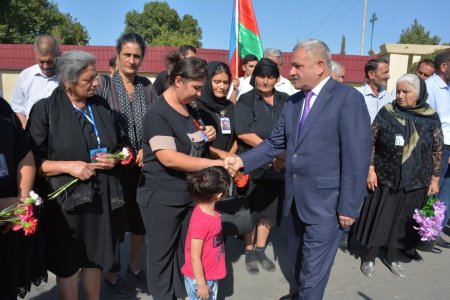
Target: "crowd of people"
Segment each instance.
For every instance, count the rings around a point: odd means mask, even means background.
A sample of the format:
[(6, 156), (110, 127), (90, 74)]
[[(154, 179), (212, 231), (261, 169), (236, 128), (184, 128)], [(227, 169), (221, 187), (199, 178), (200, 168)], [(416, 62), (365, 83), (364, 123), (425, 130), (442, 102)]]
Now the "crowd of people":
[[(381, 58), (370, 59), (365, 66), (365, 84), (357, 89), (344, 84), (346, 71), (343, 64), (331, 60), (330, 50), (324, 42), (312, 39), (299, 42), (293, 50), (289, 80), (281, 76), (282, 51), (272, 48), (266, 49), (262, 58), (249, 54), (242, 58), (244, 77), (234, 78), (227, 64), (219, 61), (207, 62), (197, 56), (195, 47), (186, 45), (166, 56), (166, 67), (153, 82), (137, 74), (146, 54), (146, 44), (138, 33), (126, 33), (118, 38), (115, 55), (109, 62), (110, 74), (98, 76), (95, 57), (86, 51), (72, 50), (60, 54), (58, 42), (51, 36), (38, 36), (34, 45), (37, 63), (20, 73), (10, 102), (0, 98), (0, 131), (3, 139), (13, 142), (0, 144), (0, 209), (22, 202), (33, 189), (44, 198), (64, 186), (71, 185), (53, 200), (45, 200), (43, 206), (34, 209), (39, 220), (37, 232), (31, 235), (12, 230), (9, 223), (0, 223), (0, 299), (23, 298), (32, 286), (47, 280), (47, 271), (55, 273), (60, 299), (78, 299), (79, 280), (87, 300), (99, 299), (102, 282), (120, 297), (133, 297), (137, 287), (149, 291), (154, 299), (216, 299), (220, 280), (227, 276), (221, 218), (216, 204), (237, 188), (249, 205), (251, 229), (243, 235), (246, 271), (252, 275), (276, 270), (276, 265), (265, 253), (271, 229), (280, 225), (281, 219), (286, 217), (290, 271), (297, 284), (281, 299), (322, 299), (338, 247), (347, 252), (352, 240), (367, 248), (361, 262), (361, 272), (368, 277), (373, 277), (377, 256), (398, 277), (407, 277), (399, 257), (405, 255), (415, 260), (423, 260), (418, 250), (438, 253), (450, 246), (440, 235), (432, 246), (421, 243), (412, 216), (416, 208), (421, 208), (429, 195), (435, 195), (447, 205), (444, 227), (450, 216), (450, 87), (450, 49), (439, 52), (434, 60), (421, 60), (414, 74), (405, 74), (398, 81), (392, 94), (386, 91), (390, 62)], [(130, 258), (127, 265), (127, 278), (120, 278), (121, 264), (119, 246), (130, 233)], [(128, 148), (134, 159), (125, 165), (115, 153)], [(238, 187), (233, 177), (249, 174), (248, 183)], [(147, 266), (141, 266), (140, 257), (145, 250)]]

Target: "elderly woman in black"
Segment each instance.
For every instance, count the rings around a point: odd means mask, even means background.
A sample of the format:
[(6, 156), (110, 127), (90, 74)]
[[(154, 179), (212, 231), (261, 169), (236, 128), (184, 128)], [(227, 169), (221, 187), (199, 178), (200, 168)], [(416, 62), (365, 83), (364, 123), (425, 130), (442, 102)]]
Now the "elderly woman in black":
[(209, 149), (212, 158), (218, 158), (222, 159), (227, 156), (235, 154), (237, 150), (236, 133), (235, 128), (234, 103), (227, 99), (227, 95), (230, 85), (231, 74), (228, 65), (222, 62), (214, 61), (207, 64), (208, 78), (200, 96), (194, 103), (198, 104), (199, 110), (199, 115), (205, 124), (213, 126), (217, 130), (216, 139), (210, 143)]
[[(80, 180), (54, 200), (45, 200), (44, 207), (43, 225), (47, 236), (46, 245), (46, 261), (48, 269), (55, 274), (61, 299), (78, 299), (78, 278), (80, 273), (86, 299), (99, 299), (102, 271), (108, 271), (118, 262), (117, 258), (119, 241), (117, 234), (117, 220), (116, 215), (120, 207), (125, 205), (116, 166), (119, 160), (107, 157), (106, 152), (113, 153), (121, 149), (122, 134), (105, 99), (95, 94), (95, 89), (98, 84), (95, 57), (87, 52), (75, 50), (64, 53), (56, 62), (56, 71), (60, 86), (56, 88), (50, 97), (40, 100), (33, 106), (27, 126), (31, 139), (33, 152), (35, 156), (38, 176), (48, 178), (37, 183), (41, 191), (51, 192), (76, 178)], [(91, 159), (95, 153), (97, 158)]]
[(422, 208), (428, 194), (435, 194), (439, 192), (438, 182), (442, 162), (443, 140), (443, 135), (439, 118), (436, 112), (426, 103), (427, 97), (425, 82), (414, 74), (406, 74), (397, 81), (395, 101), (386, 105), (380, 110), (372, 124), (372, 138), (373, 142), (372, 161), (367, 180), (367, 185), (370, 192), (363, 206), (360, 218), (355, 226), (356, 239), (367, 248), (367, 252), (362, 261), (361, 268), (362, 273), (369, 277), (373, 276), (375, 269), (375, 260), (381, 247), (387, 247), (386, 254), (383, 261), (396, 276), (404, 277), (404, 270), (398, 258), (400, 248), (407, 252), (415, 247), (418, 240), (418, 235), (414, 228), (416, 224), (412, 217), (415, 208)]
[(141, 179), (139, 183), (137, 198), (146, 229), (147, 251), (147, 269), (148, 283), (151, 294), (154, 300), (165, 299), (183, 298), (187, 296), (182, 275), (180, 270), (184, 262), (184, 246), (190, 218), (194, 206), (193, 201), (187, 191), (186, 176), (188, 172), (194, 172), (210, 166), (221, 166), (223, 161), (204, 158), (207, 142), (215, 139), (216, 132), (213, 126), (202, 126), (198, 119), (194, 118), (190, 103), (200, 96), (202, 89), (206, 82), (207, 74), (204, 60), (193, 57), (180, 60), (176, 63), (169, 77), (170, 85), (156, 100), (147, 111), (144, 117), (143, 132), (143, 144), (144, 162)]
[[(254, 89), (240, 96), (235, 108), (236, 128), (240, 153), (247, 151), (262, 142), (265, 138), (269, 137), (281, 114), (286, 99), (288, 94), (275, 90), (274, 86), (280, 74), (277, 66), (272, 60), (264, 58), (257, 63), (250, 82)], [(265, 249), (270, 229), (277, 224), (280, 209), (284, 196), (284, 159), (282, 155), (268, 165), (255, 171), (251, 175), (251, 180), (248, 195), (254, 228), (245, 238), (245, 249), (246, 253), (245, 262), (247, 271), (251, 274), (259, 274), (258, 262), (267, 271), (272, 272), (276, 270), (275, 265), (265, 254)]]

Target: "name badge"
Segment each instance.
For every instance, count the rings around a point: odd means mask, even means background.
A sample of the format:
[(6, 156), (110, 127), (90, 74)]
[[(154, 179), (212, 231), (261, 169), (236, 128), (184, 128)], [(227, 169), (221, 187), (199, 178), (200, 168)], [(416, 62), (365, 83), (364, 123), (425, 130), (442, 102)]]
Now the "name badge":
[(96, 159), (97, 157), (107, 153), (107, 148), (96, 148), (98, 149), (94, 149), (90, 150), (91, 163), (92, 162), (96, 162)]
[(9, 176), (8, 166), (7, 165), (6, 158), (4, 154), (0, 153), (0, 178)]
[(398, 134), (397, 134), (395, 138), (395, 146), (404, 146), (404, 139), (402, 135)]
[(231, 130), (230, 119), (227, 117), (222, 117), (220, 118), (221, 130), (222, 134), (231, 134)]

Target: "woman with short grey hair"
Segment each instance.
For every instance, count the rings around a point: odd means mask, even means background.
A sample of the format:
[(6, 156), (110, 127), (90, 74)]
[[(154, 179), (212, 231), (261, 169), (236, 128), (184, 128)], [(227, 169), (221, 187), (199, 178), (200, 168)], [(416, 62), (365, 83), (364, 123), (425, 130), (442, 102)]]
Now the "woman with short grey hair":
[(77, 178), (77, 182), (68, 188), (54, 200), (45, 201), (42, 225), (47, 237), (46, 250), (46, 267), (57, 276), (57, 283), (61, 299), (78, 299), (78, 278), (80, 273), (86, 299), (99, 299), (102, 270), (109, 270), (118, 263), (117, 258), (119, 241), (117, 232), (118, 214), (124, 203), (117, 166), (118, 160), (110, 157), (106, 153), (114, 153), (122, 148), (122, 134), (105, 99), (94, 94), (98, 82), (94, 56), (86, 52), (77, 50), (66, 52), (56, 60), (56, 68), (60, 86), (56, 88), (50, 97), (40, 100), (33, 106), (27, 126), (31, 138), (32, 150), (35, 156), (38, 177), (36, 185), (42, 195), (48, 194)]

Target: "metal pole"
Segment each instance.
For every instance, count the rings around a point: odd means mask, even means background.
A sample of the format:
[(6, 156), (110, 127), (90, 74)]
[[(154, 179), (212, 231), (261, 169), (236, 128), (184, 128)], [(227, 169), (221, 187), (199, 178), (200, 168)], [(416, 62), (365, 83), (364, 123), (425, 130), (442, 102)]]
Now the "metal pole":
[(236, 66), (235, 73), (236, 78), (240, 77), (239, 76), (239, 64), (238, 66), (239, 58), (239, 14), (239, 0), (236, 0), (235, 3), (235, 32), (236, 42), (235, 40), (236, 45), (236, 49), (235, 66)]
[(367, 4), (367, 0), (364, 0), (364, 7), (363, 16), (362, 25), (361, 40), (360, 55), (363, 55), (364, 49), (364, 42), (365, 28), (366, 14)]

